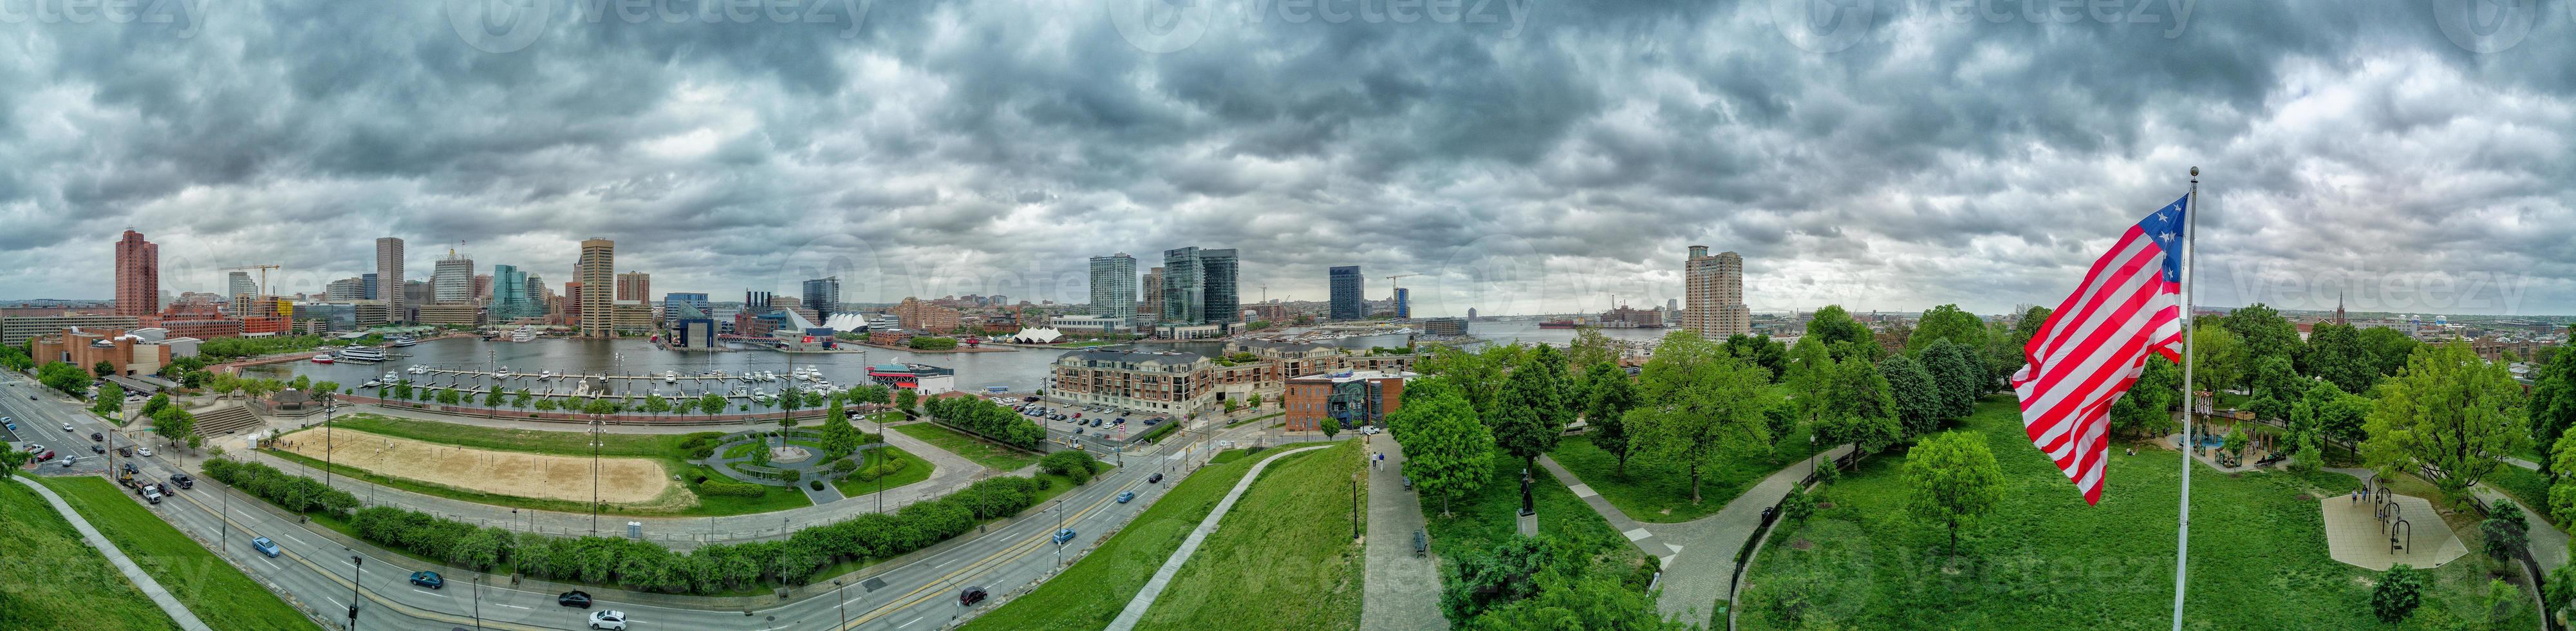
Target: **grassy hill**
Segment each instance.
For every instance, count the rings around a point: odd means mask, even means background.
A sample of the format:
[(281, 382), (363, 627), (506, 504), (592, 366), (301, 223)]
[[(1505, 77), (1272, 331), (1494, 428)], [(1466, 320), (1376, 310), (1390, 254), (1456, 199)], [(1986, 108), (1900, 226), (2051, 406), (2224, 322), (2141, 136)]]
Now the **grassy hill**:
[[(1292, 629), (1306, 631), (1357, 629), (1360, 621), (1365, 550), (1352, 539), (1354, 492), (1359, 506), (1365, 507), (1365, 485), (1353, 486), (1364, 467), (1361, 448), (1355, 440), (1269, 465), (1181, 570), (1138, 625), (1141, 629)], [(1359, 528), (1365, 533), (1365, 510), (1361, 510)]]
[[(1032, 592), (975, 619), (963, 628), (968, 631), (1040, 630), (1093, 631), (1108, 625), (1198, 524), (1251, 467), (1247, 462), (1208, 465), (1178, 484), (1094, 552)], [(1299, 454), (1287, 458), (1304, 458), (1313, 454)]]
[[(217, 629), (319, 629), (314, 623), (246, 575), (126, 496), (122, 489), (99, 477), (46, 478), (42, 480), (145, 571), (158, 581), (204, 622)], [(248, 552), (248, 535), (233, 538), (230, 543)]]
[(83, 542), (72, 526), (35, 492), (14, 481), (0, 482), (0, 557), (10, 560), (12, 580), (0, 580), (0, 628), (34, 630), (158, 630), (179, 628), (126, 579), (100, 553)]

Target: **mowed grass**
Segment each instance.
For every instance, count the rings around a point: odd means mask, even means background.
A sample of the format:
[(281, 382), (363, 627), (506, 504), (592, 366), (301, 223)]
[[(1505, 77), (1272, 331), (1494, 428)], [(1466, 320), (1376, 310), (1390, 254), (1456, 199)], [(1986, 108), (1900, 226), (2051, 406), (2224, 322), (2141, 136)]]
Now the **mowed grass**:
[(895, 430), (967, 459), (979, 465), (1005, 472), (1016, 471), (1036, 463), (1040, 456), (1021, 450), (1001, 445), (929, 422), (891, 426)]
[(1089, 555), (1036, 590), (970, 622), (964, 629), (999, 631), (1038, 630), (1092, 631), (1106, 627), (1208, 513), (1251, 467), (1246, 464), (1211, 464), (1190, 475), (1156, 500), (1151, 489), (1140, 491), (1139, 501), (1154, 501), (1148, 509)]
[[(2005, 475), (2005, 497), (1992, 515), (1960, 531), (1960, 554), (1950, 557), (1946, 530), (1908, 515), (1901, 451), (1873, 456), (1821, 494), (1831, 504), (1802, 523), (1782, 524), (1756, 559), (1739, 600), (1742, 628), (2166, 628), (2170, 623), (2179, 475), (2174, 452), (2142, 447), (2136, 457), (2113, 445), (2101, 504), (2088, 507), (2060, 472), (2027, 442), (2012, 402), (1996, 397), (1960, 426), (1981, 433)], [(2339, 473), (2249, 473), (2230, 476), (2201, 465), (2193, 477), (2193, 519), (2186, 625), (2194, 628), (2343, 629), (2382, 627), (2370, 613), (2369, 596), (2376, 573), (2329, 558), (2318, 499), (2352, 491), (2360, 481)], [(2478, 604), (2490, 577), (2484, 558), (2473, 553), (2433, 571), (2425, 606), (2406, 627), (2485, 619)], [(1804, 617), (1793, 621), (1777, 614), (1774, 604), (1793, 597), (1802, 600)], [(2537, 626), (2525, 606), (2497, 629)], [(2479, 545), (2471, 531), (2460, 533), (2474, 551)]]
[[(319, 629), (317, 625), (241, 572), (177, 530), (103, 478), (85, 476), (66, 478), (40, 478), (140, 567), (169, 590), (200, 619), (216, 629)], [(231, 542), (247, 552), (249, 536), (245, 535)]]
[(0, 629), (83, 631), (96, 630), (166, 630), (179, 628), (117, 570), (102, 554), (85, 543), (68, 521), (32, 490), (15, 481), (0, 481), (0, 559), (8, 559), (10, 570), (0, 574)]
[(907, 463), (902, 470), (878, 480), (859, 481), (855, 474), (832, 482), (846, 498), (878, 492), (880, 488), (890, 490), (926, 480), (932, 475), (933, 466), (925, 460), (891, 445), (865, 451), (865, 459), (858, 472), (891, 460), (899, 460)]
[[(1359, 628), (1364, 572), (1364, 549), (1352, 539), (1354, 492), (1360, 506), (1365, 506), (1365, 485), (1354, 488), (1353, 479), (1364, 469), (1357, 442), (1348, 442), (1273, 462), (1220, 521), (1219, 527), (1181, 568), (1137, 625), (1142, 629), (1285, 629), (1321, 631)], [(1366, 531), (1364, 511), (1358, 528)]]
[(1711, 515), (1763, 479), (1792, 464), (1799, 464), (1822, 445), (1810, 445), (1804, 428), (1780, 439), (1773, 454), (1741, 458), (1724, 458), (1703, 467), (1700, 488), (1702, 502), (1692, 503), (1690, 469), (1667, 459), (1631, 456), (1623, 476), (1614, 455), (1596, 446), (1588, 435), (1566, 436), (1549, 456), (1632, 519), (1649, 523), (1679, 523)]
[[(1477, 490), (1445, 503), (1436, 497), (1417, 495), (1425, 518), (1431, 552), (1440, 559), (1443, 582), (1450, 580), (1450, 569), (1462, 555), (1487, 550), (1500, 541), (1518, 537), (1519, 485), (1524, 462), (1499, 455), (1485, 484)], [(1633, 545), (1600, 514), (1552, 476), (1541, 473), (1533, 476), (1532, 497), (1542, 535), (1564, 539), (1592, 557), (1593, 565), (1586, 571), (1594, 575), (1618, 577), (1627, 587), (1643, 591), (1655, 572), (1654, 561)]]
[[(388, 417), (371, 414), (357, 414), (336, 419), (333, 426), (390, 436), (443, 444), (492, 450), (567, 456), (593, 455), (590, 432), (501, 428)], [(602, 433), (598, 455), (681, 458), (685, 455), (679, 445), (692, 434), (636, 434)]]
[(2558, 523), (2548, 515), (2547, 500), (2550, 483), (2548, 477), (2540, 472), (2505, 464), (2483, 479), (2482, 483), (2501, 491), (2510, 497), (2532, 520)]

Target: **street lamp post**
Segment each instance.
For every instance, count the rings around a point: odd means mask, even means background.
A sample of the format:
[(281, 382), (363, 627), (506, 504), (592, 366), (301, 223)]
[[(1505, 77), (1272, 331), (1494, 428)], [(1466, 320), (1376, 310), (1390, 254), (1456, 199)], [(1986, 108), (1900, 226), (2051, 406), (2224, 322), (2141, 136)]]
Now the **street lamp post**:
[(1815, 457), (1811, 458), (1811, 479), (1820, 471), (1820, 463), (1821, 451), (1814, 448), (1818, 438), (1811, 432), (1809, 438), (1811, 449)]
[(1360, 536), (1360, 525), (1358, 513), (1359, 489), (1361, 475), (1355, 471), (1352, 476), (1352, 518), (1353, 532), (1352, 539), (1357, 540)]
[(599, 506), (599, 480), (600, 454), (602, 421), (594, 418), (590, 424), (592, 432), (592, 438), (591, 442), (594, 449), (594, 497), (591, 506), (592, 511), (591, 530), (592, 537), (597, 535), (597, 522)]
[(324, 408), (325, 414), (326, 442), (325, 450), (326, 460), (325, 475), (326, 487), (332, 486), (331, 476), (332, 458), (334, 450), (332, 424), (334, 412), (334, 408), (326, 404)]
[(473, 577), (474, 591), (474, 616), (477, 630), (480, 631), (482, 628), (479, 615), (479, 592), (481, 575), (479, 573)]
[(348, 609), (348, 616), (350, 623), (350, 631), (356, 631), (358, 618), (360, 595), (359, 591), (362, 578), (362, 565), (363, 557), (353, 553), (350, 558), (353, 567), (352, 588), (352, 600)]
[(848, 623), (846, 612), (846, 595), (844, 580), (835, 578), (833, 582), (836, 587), (836, 595), (837, 605), (840, 613), (841, 627), (846, 627)]

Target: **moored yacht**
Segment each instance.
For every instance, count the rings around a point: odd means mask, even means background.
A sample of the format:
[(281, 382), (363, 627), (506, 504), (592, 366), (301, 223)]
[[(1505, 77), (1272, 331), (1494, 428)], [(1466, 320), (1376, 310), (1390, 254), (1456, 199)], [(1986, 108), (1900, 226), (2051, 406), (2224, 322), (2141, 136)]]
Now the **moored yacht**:
[(366, 362), (382, 361), (386, 356), (382, 348), (369, 346), (350, 346), (341, 350), (334, 360), (368, 361)]

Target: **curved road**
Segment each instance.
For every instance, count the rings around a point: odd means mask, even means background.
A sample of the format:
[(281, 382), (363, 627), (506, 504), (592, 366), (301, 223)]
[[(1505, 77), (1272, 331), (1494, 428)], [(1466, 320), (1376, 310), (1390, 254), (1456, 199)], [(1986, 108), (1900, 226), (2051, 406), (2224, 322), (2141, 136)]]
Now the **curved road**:
[[(710, 610), (601, 597), (595, 608), (626, 611), (633, 629), (719, 628), (764, 631), (823, 628), (912, 630), (938, 628), (970, 612), (955, 601), (959, 589), (973, 584), (999, 593), (1049, 577), (1059, 554), (1049, 535), (1064, 526), (1082, 533), (1064, 552), (1097, 544), (1109, 528), (1148, 506), (1191, 471), (1177, 455), (1112, 471), (1092, 483), (1066, 493), (1044, 510), (938, 546), (933, 551), (844, 588), (839, 595), (810, 586), (788, 601), (750, 609)], [(216, 552), (249, 569), (252, 576), (323, 620), (342, 621), (351, 602), (360, 603), (359, 628), (581, 629), (587, 612), (555, 605), (556, 587), (532, 581), (518, 588), (481, 584), (474, 573), (429, 564), (362, 544), (351, 550), (262, 501), (231, 492), (209, 479), (149, 509), (180, 529), (215, 544)], [(18, 384), (0, 390), (16, 400), (0, 399), (0, 413), (52, 427), (71, 422), (81, 433), (105, 427), (57, 396), (40, 395), (40, 402), (25, 399), (39, 385), (11, 373), (0, 380)], [(411, 586), (406, 577), (415, 570), (436, 570), (447, 577), (447, 589), (433, 590)], [(180, 470), (171, 461), (158, 457), (133, 459), (155, 480)], [(281, 546), (283, 555), (271, 559), (249, 548), (249, 540), (269, 536)], [(1144, 478), (1153, 471), (1169, 472), (1161, 485), (1146, 485)], [(1115, 503), (1116, 493), (1137, 491), (1137, 502)]]

